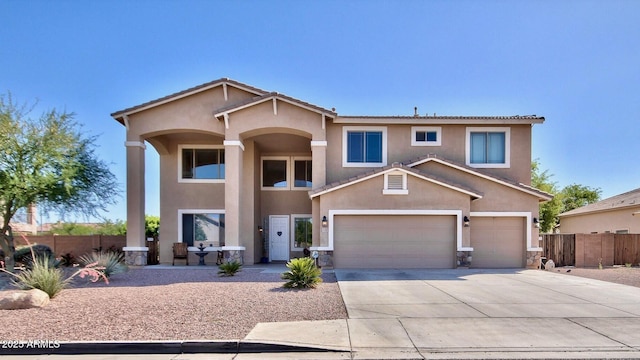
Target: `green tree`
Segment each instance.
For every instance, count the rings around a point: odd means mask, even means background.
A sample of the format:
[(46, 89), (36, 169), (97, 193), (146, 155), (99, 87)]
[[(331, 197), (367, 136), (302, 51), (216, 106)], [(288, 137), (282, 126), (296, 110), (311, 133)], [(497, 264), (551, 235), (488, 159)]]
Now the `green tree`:
[(17, 105), (10, 95), (0, 95), (0, 214), (2, 221), (0, 245), (5, 255), (5, 265), (9, 271), (13, 271), (15, 246), (12, 230), (9, 224), (18, 210), (34, 203), (47, 212), (55, 212), (64, 217), (67, 214), (81, 214), (87, 217), (96, 216), (109, 205), (114, 203), (119, 194), (119, 188), (115, 176), (110, 171), (107, 164), (99, 159), (95, 153), (95, 136), (85, 137), (81, 131), (81, 127), (74, 119), (74, 113), (60, 112), (54, 109), (45, 112), (38, 118), (34, 119), (29, 116), (35, 106)]
[(145, 215), (145, 228), (146, 236), (151, 237), (157, 237), (159, 234), (159, 229), (160, 217), (158, 216), (149, 215)]
[(596, 202), (600, 200), (601, 190), (598, 188), (592, 188), (587, 186), (576, 184), (572, 184), (563, 188), (561, 194), (562, 196), (563, 212), (566, 212)]
[(548, 170), (541, 171), (537, 159), (532, 162), (532, 186), (538, 189), (554, 195), (553, 199), (547, 202), (540, 204), (539, 208), (541, 232), (552, 232), (559, 223), (559, 214), (599, 201), (601, 192), (600, 189), (577, 184), (573, 184), (566, 186), (560, 191), (555, 182), (551, 181), (552, 174), (549, 174)]
[(93, 224), (69, 223), (63, 223), (52, 226), (51, 231), (52, 234), (63, 235), (76, 235), (80, 236), (85, 235), (126, 235), (126, 223), (120, 220), (112, 221), (107, 219), (102, 223)]
[(562, 211), (562, 203), (560, 197), (557, 196), (558, 192), (557, 184), (551, 180), (552, 175), (547, 170), (541, 171), (540, 166), (537, 160), (533, 160), (531, 165), (532, 169), (532, 177), (531, 186), (555, 196), (552, 200), (539, 204), (540, 228), (541, 232), (552, 232), (556, 225), (558, 216)]

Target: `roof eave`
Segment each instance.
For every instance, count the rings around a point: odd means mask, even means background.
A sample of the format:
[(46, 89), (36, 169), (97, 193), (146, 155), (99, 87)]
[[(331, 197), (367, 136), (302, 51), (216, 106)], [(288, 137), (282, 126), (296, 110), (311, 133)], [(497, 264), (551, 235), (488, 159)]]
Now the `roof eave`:
[(443, 116), (339, 116), (334, 119), (334, 123), (339, 124), (378, 124), (419, 125), (423, 124), (460, 125), (510, 125), (541, 124), (545, 121), (545, 117), (532, 117), (526, 116), (520, 117), (516, 116), (512, 117), (481, 117)]
[[(595, 209), (591, 210), (575, 212), (572, 211), (580, 209), (580, 208), (572, 210), (566, 213), (560, 214), (559, 213), (558, 217), (569, 217), (585, 215), (589, 215), (606, 212), (617, 211), (640, 207), (640, 204), (629, 204), (631, 205), (612, 207)], [(635, 212), (631, 215), (640, 215), (640, 211)]]

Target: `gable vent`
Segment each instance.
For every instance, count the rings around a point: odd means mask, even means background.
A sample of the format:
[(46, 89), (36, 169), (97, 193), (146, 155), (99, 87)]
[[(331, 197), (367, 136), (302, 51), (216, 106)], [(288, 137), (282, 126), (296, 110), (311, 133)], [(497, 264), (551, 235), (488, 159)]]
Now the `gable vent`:
[(399, 174), (397, 175), (393, 174), (389, 174), (388, 177), (388, 184), (387, 189), (392, 190), (402, 190), (404, 189), (403, 182), (403, 175)]

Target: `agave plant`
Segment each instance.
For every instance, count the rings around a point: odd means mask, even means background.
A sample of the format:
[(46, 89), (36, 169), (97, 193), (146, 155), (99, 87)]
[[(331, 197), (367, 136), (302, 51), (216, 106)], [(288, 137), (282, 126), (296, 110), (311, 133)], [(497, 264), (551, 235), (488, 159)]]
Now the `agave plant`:
[(318, 284), (322, 282), (321, 274), (322, 274), (321, 270), (315, 265), (314, 259), (306, 257), (289, 260), (286, 266), (290, 270), (281, 274), (281, 278), (288, 281), (283, 286), (286, 288), (315, 288)]
[(219, 269), (218, 274), (221, 276), (234, 276), (237, 272), (241, 270), (241, 264), (236, 261), (232, 261), (219, 265)]
[(115, 252), (107, 251), (109, 252), (94, 252), (89, 255), (87, 254), (79, 257), (79, 261), (84, 267), (91, 265), (101, 268), (104, 274), (108, 279), (111, 275), (127, 272), (128, 268), (124, 261), (124, 254)]

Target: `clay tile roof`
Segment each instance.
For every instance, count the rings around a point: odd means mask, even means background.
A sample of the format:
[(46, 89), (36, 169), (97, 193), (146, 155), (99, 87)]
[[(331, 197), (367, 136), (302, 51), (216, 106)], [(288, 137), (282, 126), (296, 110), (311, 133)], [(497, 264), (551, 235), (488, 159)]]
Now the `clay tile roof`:
[(640, 188), (639, 188), (596, 202), (561, 214), (558, 216), (571, 216), (584, 214), (605, 211), (615, 210), (630, 207), (636, 207), (640, 208)]
[(146, 108), (161, 104), (174, 99), (178, 99), (188, 94), (195, 93), (215, 87), (224, 83), (256, 94), (256, 95), (268, 93), (261, 89), (226, 78), (223, 78), (212, 81), (193, 87), (150, 101), (112, 113), (111, 116), (117, 119), (125, 114), (131, 113)]

